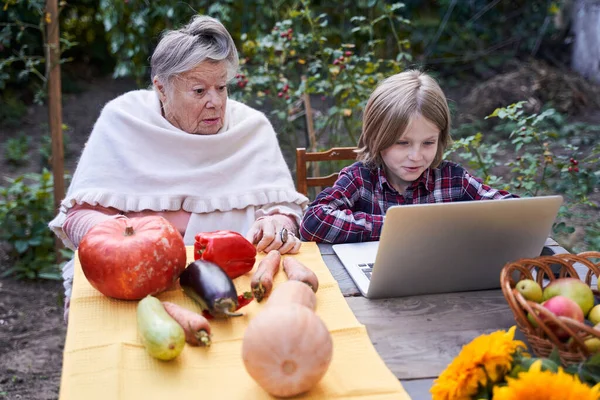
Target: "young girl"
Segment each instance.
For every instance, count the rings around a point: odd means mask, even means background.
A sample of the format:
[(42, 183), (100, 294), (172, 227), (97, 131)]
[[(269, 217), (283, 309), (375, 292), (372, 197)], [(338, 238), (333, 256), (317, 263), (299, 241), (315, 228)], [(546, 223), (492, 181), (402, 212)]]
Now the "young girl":
[(323, 190), (309, 207), (304, 215), (300, 230), (301, 238), (307, 241), (330, 243), (373, 241), (379, 240), (388, 207), (397, 205), (499, 199), (518, 197), (505, 191), (492, 189), (470, 174), (458, 164), (442, 160), (443, 154), (451, 142), (450, 133), (450, 113), (445, 95), (434, 79), (423, 72), (410, 70), (387, 78), (377, 87), (368, 100), (363, 117), (363, 129), (358, 145), (358, 162), (343, 169), (333, 187)]

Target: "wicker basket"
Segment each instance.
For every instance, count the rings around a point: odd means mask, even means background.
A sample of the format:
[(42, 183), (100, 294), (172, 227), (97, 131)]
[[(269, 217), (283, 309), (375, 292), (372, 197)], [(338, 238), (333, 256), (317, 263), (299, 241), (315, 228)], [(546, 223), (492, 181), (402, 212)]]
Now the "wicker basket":
[[(557, 346), (563, 366), (581, 362), (589, 357), (591, 353), (584, 344), (585, 340), (591, 337), (600, 338), (600, 332), (587, 325), (566, 317), (558, 317), (539, 304), (526, 300), (515, 288), (517, 282), (523, 279), (535, 279), (544, 289), (550, 281), (557, 279), (552, 269), (560, 268), (557, 277), (574, 277), (584, 280), (590, 287), (593, 276), (600, 277), (600, 252), (585, 252), (576, 255), (572, 254), (564, 254), (549, 256), (542, 256), (530, 259), (521, 259), (515, 262), (506, 264), (501, 273), (500, 281), (503, 293), (514, 315), (517, 325), (526, 337), (534, 354), (539, 357), (547, 357)], [(548, 323), (557, 325), (568, 333), (570, 337), (566, 340), (560, 341), (549, 327)], [(572, 265), (579, 263), (588, 270), (584, 277), (580, 276)], [(536, 322), (536, 328), (527, 317), (529, 313)], [(600, 292), (592, 287), (595, 296), (600, 296)], [(537, 314), (543, 314), (546, 322), (542, 321)]]

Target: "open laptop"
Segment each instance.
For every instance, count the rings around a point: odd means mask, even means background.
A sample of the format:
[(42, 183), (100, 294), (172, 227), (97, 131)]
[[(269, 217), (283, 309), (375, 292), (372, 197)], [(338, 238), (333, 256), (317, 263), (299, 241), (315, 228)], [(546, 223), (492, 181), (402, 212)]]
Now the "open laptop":
[(542, 196), (527, 198), (393, 206), (387, 211), (380, 241), (332, 245), (336, 254), (364, 296), (370, 298), (402, 297), (413, 295), (500, 288), (500, 271), (506, 263), (522, 258), (536, 257), (540, 255), (563, 200), (561, 196)]

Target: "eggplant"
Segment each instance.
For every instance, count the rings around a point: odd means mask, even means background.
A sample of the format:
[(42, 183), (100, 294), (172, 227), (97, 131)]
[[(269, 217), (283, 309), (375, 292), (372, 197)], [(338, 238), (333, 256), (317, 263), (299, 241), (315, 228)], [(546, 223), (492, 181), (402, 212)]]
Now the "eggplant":
[(231, 279), (221, 267), (214, 263), (202, 260), (196, 260), (188, 265), (180, 276), (180, 284), (186, 294), (198, 303), (203, 310), (207, 310), (213, 317), (227, 317), (242, 316), (242, 313), (236, 313), (238, 306), (238, 301), (237, 292)]

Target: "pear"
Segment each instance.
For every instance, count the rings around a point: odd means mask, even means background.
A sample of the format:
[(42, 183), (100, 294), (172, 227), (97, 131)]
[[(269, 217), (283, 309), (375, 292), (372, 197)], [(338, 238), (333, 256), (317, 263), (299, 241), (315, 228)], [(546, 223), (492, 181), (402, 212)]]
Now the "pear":
[(538, 303), (542, 302), (543, 296), (543, 292), (541, 287), (536, 281), (529, 279), (525, 279), (520, 281), (516, 284), (516, 288), (519, 293), (527, 300)]
[(600, 305), (595, 305), (590, 311), (588, 315), (588, 318), (590, 321), (594, 326), (600, 323)]
[[(591, 336), (584, 340), (584, 343), (587, 348), (590, 352), (595, 353), (600, 351), (600, 339), (596, 337)], [(594, 327), (594, 330), (600, 330), (600, 323), (596, 323)], [(593, 308), (589, 315), (591, 315), (594, 310)]]
[(590, 352), (595, 353), (599, 351), (600, 351), (600, 339), (594, 337), (590, 337), (584, 341), (584, 343), (586, 347)]
[(569, 298), (577, 303), (586, 317), (594, 305), (594, 295), (590, 287), (584, 282), (576, 278), (561, 278), (553, 281), (543, 290), (543, 300), (546, 301), (555, 296), (563, 296)]

